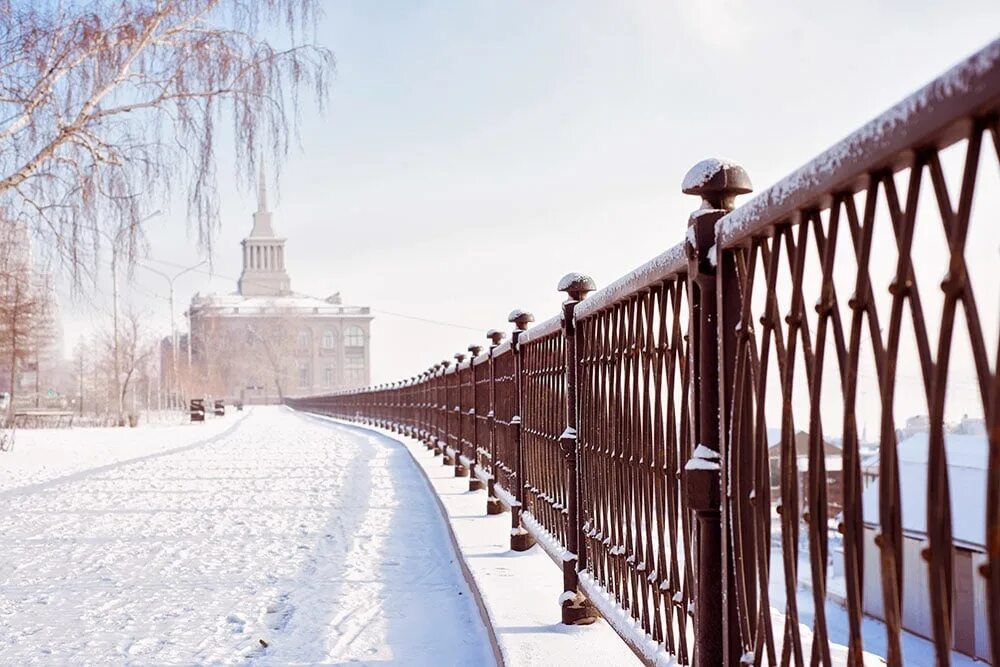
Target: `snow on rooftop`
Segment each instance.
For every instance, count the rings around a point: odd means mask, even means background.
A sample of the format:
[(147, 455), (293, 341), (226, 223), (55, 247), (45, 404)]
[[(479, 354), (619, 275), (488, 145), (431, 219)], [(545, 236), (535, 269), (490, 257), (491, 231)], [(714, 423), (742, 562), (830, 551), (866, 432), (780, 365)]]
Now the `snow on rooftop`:
[[(986, 490), (988, 443), (985, 435), (965, 435), (945, 433), (945, 442), (954, 539), (962, 543), (985, 546), (986, 504)], [(926, 534), (929, 445), (929, 433), (918, 433), (900, 442), (897, 448), (903, 531)], [(877, 479), (865, 491), (862, 497), (863, 516), (866, 523), (879, 524), (879, 483)]]
[(324, 299), (298, 294), (275, 296), (244, 296), (237, 294), (196, 295), (192, 300), (192, 310), (216, 310), (229, 309), (228, 315), (255, 315), (278, 312), (286, 314), (306, 314), (315, 313), (329, 315), (357, 316), (361, 315), (370, 316), (370, 311), (368, 307), (345, 305)]

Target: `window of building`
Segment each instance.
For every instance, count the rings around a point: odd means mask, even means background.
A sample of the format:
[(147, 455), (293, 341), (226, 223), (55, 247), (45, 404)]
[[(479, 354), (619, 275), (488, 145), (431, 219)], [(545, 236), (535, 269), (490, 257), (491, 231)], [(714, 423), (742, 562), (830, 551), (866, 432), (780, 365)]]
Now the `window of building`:
[(307, 328), (298, 332), (297, 343), (297, 349), (300, 351), (311, 351), (311, 333)]
[(332, 387), (334, 383), (334, 367), (329, 365), (324, 368), (324, 387)]
[(299, 384), (300, 388), (307, 388), (311, 385), (310, 370), (308, 363), (303, 363), (299, 365)]
[(335, 347), (335, 333), (331, 330), (327, 330), (323, 332), (322, 341), (322, 347), (325, 349), (331, 349)]
[(363, 382), (365, 378), (365, 367), (363, 358), (359, 357), (348, 357), (345, 361), (345, 366), (344, 364), (346, 378), (349, 383), (357, 384)]
[(365, 338), (363, 330), (357, 326), (350, 326), (345, 329), (344, 336), (344, 343), (345, 347), (353, 347), (360, 348), (365, 346)]

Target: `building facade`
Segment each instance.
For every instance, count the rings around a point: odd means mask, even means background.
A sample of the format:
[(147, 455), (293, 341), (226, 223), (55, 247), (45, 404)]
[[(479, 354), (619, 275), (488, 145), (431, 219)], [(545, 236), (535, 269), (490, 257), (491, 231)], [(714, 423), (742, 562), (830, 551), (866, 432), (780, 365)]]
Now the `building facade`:
[(370, 381), (370, 324), (373, 318), (369, 308), (343, 304), (339, 293), (324, 299), (294, 294), (286, 267), (285, 239), (275, 236), (266, 188), (262, 175), (258, 190), (258, 210), (253, 216), (252, 233), (242, 241), (242, 271), (235, 294), (223, 295), (194, 295), (189, 310), (192, 364), (189, 378), (181, 378), (188, 396), (206, 395), (251, 403), (280, 402), (283, 398), (329, 392), (368, 385)]
[(6, 394), (12, 408), (64, 408), (73, 397), (70, 367), (66, 362), (63, 351), (63, 329), (52, 275), (35, 260), (31, 241), (26, 224), (0, 216), (0, 393)]

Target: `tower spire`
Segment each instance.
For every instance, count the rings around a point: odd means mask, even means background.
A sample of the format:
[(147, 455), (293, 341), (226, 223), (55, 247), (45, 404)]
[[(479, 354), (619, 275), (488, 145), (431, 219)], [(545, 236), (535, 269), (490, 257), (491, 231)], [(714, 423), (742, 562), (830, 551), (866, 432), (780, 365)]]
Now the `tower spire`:
[(267, 189), (265, 171), (263, 161), (262, 161), (259, 168), (258, 189), (258, 212), (268, 212)]

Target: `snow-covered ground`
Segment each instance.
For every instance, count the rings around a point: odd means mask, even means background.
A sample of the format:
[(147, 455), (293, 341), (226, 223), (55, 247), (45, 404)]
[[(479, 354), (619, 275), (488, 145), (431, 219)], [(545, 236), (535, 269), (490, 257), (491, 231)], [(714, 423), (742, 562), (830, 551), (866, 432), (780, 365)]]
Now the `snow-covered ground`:
[(145, 424), (135, 429), (123, 428), (21, 429), (7, 432), (13, 436), (13, 447), (7, 452), (0, 453), (0, 496), (7, 495), (13, 490), (28, 486), (49, 483), (60, 478), (80, 472), (91, 473), (96, 468), (188, 446), (216, 436), (230, 429), (246, 412), (232, 412), (221, 418), (211, 417), (203, 423), (191, 423), (186, 414), (177, 412), (155, 417), (154, 424)]
[(0, 664), (159, 663), (393, 663), (403, 665), (485, 665), (494, 662), (490, 639), (458, 564), (444, 521), (409, 453), (400, 444), (333, 426), (277, 408), (257, 408), (248, 416), (211, 420), (203, 426), (153, 426), (134, 429), (81, 429), (20, 433), (13, 453), (0, 454), (0, 490), (6, 510), (0, 518)]
[(446, 466), (418, 441), (378, 429), (365, 429), (329, 419), (343, 428), (366, 435), (373, 444), (402, 442), (425, 472), (447, 513), (456, 541), (464, 556), (465, 562), (480, 592), (505, 663), (511, 667), (578, 667), (582, 665), (625, 667), (642, 664), (604, 619), (588, 626), (568, 626), (561, 624), (559, 598), (563, 594), (561, 570), (538, 545), (523, 553), (509, 551), (510, 514), (485, 516), (486, 497), (484, 491), (468, 492), (468, 478), (454, 478), (453, 466)]

